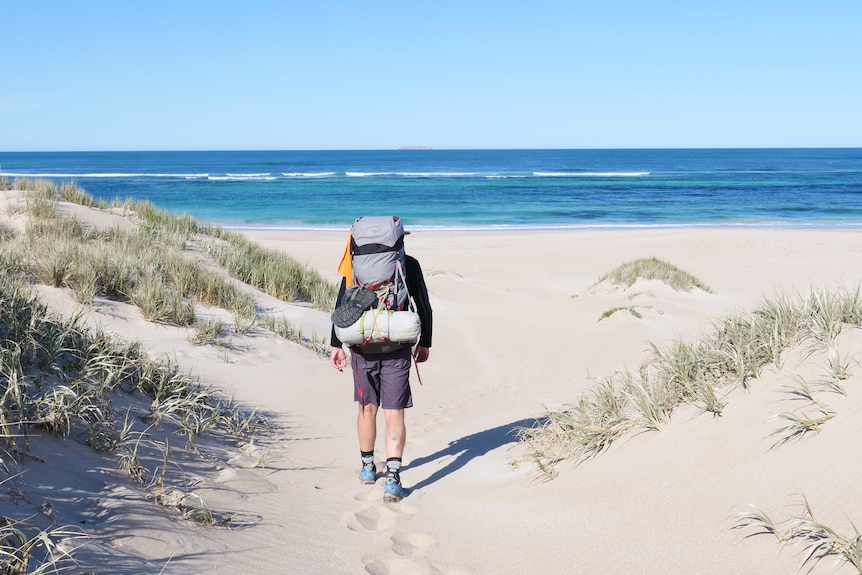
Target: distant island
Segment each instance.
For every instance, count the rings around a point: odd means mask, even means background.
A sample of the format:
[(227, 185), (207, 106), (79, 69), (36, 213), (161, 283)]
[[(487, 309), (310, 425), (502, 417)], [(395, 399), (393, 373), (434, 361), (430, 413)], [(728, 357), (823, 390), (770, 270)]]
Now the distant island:
[(399, 150), (431, 150), (433, 149), (429, 146), (406, 146), (399, 148)]

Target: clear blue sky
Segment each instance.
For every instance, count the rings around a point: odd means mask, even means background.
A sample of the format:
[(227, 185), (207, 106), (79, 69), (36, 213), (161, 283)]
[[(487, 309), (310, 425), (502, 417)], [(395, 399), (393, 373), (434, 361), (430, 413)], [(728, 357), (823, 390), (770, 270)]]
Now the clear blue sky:
[(862, 147), (862, 0), (605, 1), (324, 1), (168, 1), (8, 0), (0, 5), (2, 87), (0, 91), (0, 151), (250, 149), (390, 149), (413, 144), (448, 148)]

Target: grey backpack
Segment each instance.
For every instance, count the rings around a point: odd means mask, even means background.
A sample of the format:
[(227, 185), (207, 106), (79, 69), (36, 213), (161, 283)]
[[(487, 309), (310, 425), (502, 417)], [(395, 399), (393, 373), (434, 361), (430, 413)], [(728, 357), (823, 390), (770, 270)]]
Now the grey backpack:
[(377, 295), (377, 302), (372, 306), (376, 308), (384, 307), (389, 310), (396, 311), (407, 310), (409, 306), (409, 296), (406, 284), (405, 273), (404, 229), (400, 219), (393, 216), (358, 217), (353, 223), (350, 249), (352, 261), (354, 284), (374, 291)]

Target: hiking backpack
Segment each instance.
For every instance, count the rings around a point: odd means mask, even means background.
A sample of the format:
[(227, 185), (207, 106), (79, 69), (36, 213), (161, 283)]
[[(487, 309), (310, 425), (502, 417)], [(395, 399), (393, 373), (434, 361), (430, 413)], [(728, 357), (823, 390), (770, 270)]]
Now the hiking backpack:
[(377, 301), (372, 307), (396, 311), (407, 310), (410, 306), (405, 273), (404, 228), (400, 219), (392, 216), (357, 217), (352, 227), (350, 251), (352, 262), (354, 285), (365, 287), (377, 292)]
[(351, 271), (343, 270), (349, 281), (341, 302), (332, 315), (335, 333), (341, 342), (360, 346), (363, 351), (370, 353), (383, 353), (391, 349), (391, 345), (414, 344), (421, 334), (421, 320), (412, 307), (406, 283), (403, 223), (397, 217), (387, 216), (383, 217), (363, 217), (356, 219), (352, 227), (349, 249)]

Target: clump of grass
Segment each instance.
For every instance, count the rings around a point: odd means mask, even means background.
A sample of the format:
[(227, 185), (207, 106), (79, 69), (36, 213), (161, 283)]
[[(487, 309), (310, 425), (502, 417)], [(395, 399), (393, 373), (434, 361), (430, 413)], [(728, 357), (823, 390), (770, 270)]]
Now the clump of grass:
[(257, 324), (257, 313), (256, 306), (249, 309), (239, 311), (234, 317), (234, 328), (237, 334), (245, 334), (251, 331)]
[(227, 335), (225, 323), (218, 319), (208, 319), (195, 326), (194, 332), (189, 338), (191, 342), (198, 345), (223, 344)]
[[(807, 340), (831, 346), (827, 352), (827, 386), (837, 386), (849, 372), (850, 359), (840, 356), (832, 343), (844, 324), (862, 325), (858, 289), (830, 292), (820, 288), (812, 288), (810, 293), (792, 300), (784, 296), (762, 302), (750, 313), (735, 312), (715, 322), (712, 330), (694, 341), (676, 340), (664, 349), (652, 344), (652, 354), (635, 374), (624, 369), (611, 378), (610, 387), (620, 390), (621, 406), (613, 410), (623, 423), (613, 426), (615, 430), (643, 429), (658, 430), (667, 424), (673, 411), (681, 405), (694, 405), (719, 417), (726, 404), (724, 388), (749, 387), (767, 363), (780, 361), (783, 351)], [(597, 442), (587, 429), (606, 429), (602, 407), (597, 401), (598, 397), (587, 393), (572, 406), (562, 411), (551, 412), (520, 433), (528, 457), (545, 474), (557, 463), (566, 460), (580, 462), (607, 448), (606, 442)], [(817, 401), (813, 411), (785, 412), (775, 417), (785, 424), (776, 433), (782, 443), (816, 432), (836, 414)], [(799, 396), (812, 393), (810, 387), (798, 386), (791, 392)], [(620, 434), (605, 434), (607, 440), (614, 441)]]
[(780, 369), (782, 361), (781, 355), (793, 342), (799, 333), (803, 332), (805, 325), (805, 319), (799, 314), (797, 306), (785, 294), (777, 294), (771, 298), (763, 300), (759, 306), (753, 310), (752, 315), (755, 325), (759, 331), (758, 339), (764, 341), (764, 352), (770, 360)]
[[(803, 494), (802, 513), (797, 517), (791, 518), (781, 524), (775, 523), (762, 509), (749, 504), (749, 510), (734, 515), (735, 522), (733, 529), (755, 529), (749, 536), (768, 534), (775, 537), (781, 545), (800, 544), (803, 548), (803, 557), (800, 570), (810, 564), (815, 564), (828, 557), (835, 557), (838, 564), (843, 563), (851, 565), (858, 573), (862, 574), (862, 534), (851, 520), (850, 525), (853, 533), (847, 536), (832, 527), (816, 520), (814, 513), (807, 499)], [(783, 528), (779, 527), (783, 524), (787, 525)]]
[(71, 554), (60, 542), (68, 544), (71, 540), (86, 539), (86, 534), (75, 528), (64, 526), (41, 530), (31, 525), (26, 521), (16, 521), (0, 515), (0, 566), (4, 567), (3, 575), (14, 575), (56, 573), (62, 572), (74, 564)]
[[(236, 314), (243, 329), (250, 329), (256, 314), (254, 296), (227, 278), (228, 274), (285, 301), (307, 301), (322, 309), (331, 310), (337, 289), (316, 272), (284, 253), (264, 249), (243, 236), (197, 221), (185, 214), (171, 215), (147, 201), (116, 202), (139, 223), (134, 231), (91, 229), (70, 217), (58, 218), (56, 212), (57, 196), (91, 207), (104, 206), (74, 183), (62, 185), (59, 191), (53, 183), (42, 180), (16, 179), (16, 188), (27, 191), (18, 208), (29, 216), (26, 238), (20, 238), (11, 232), (3, 234), (4, 252), (0, 258), (12, 271), (33, 281), (71, 289), (80, 302), (88, 303), (100, 296), (120, 298), (140, 305), (145, 318), (188, 326), (194, 319), (190, 309), (194, 302), (221, 307)], [(217, 260), (213, 262), (201, 253), (201, 248)]]
[(794, 398), (797, 399), (802, 399), (816, 405), (822, 405), (819, 400), (815, 398), (814, 391), (809, 383), (805, 378), (798, 374), (792, 374), (789, 376), (794, 385), (787, 386), (784, 390)]
[(616, 440), (635, 425), (634, 419), (629, 416), (630, 407), (623, 392), (618, 388), (614, 379), (606, 379), (596, 388), (585, 393), (573, 407), (561, 410), (550, 410), (538, 426), (520, 428), (517, 433), (520, 440), (527, 443), (532, 450), (533, 460), (546, 477), (555, 477), (554, 463), (571, 458), (577, 463), (601, 454)]
[(781, 545), (788, 543), (788, 539), (783, 530), (765, 511), (754, 505), (748, 504), (748, 510), (736, 513), (733, 516), (735, 520), (734, 529), (746, 529), (751, 528), (757, 530), (749, 536), (763, 535), (766, 534), (774, 536)]
[(658, 280), (663, 282), (678, 290), (689, 291), (694, 288), (698, 288), (706, 292), (713, 292), (709, 286), (691, 274), (667, 262), (654, 257), (634, 260), (621, 265), (599, 278), (591, 287), (595, 286), (605, 281), (609, 281), (614, 284), (630, 287), (639, 279)]
[(222, 232), (218, 238), (207, 240), (202, 247), (223, 267), (234, 277), (275, 297), (287, 301), (301, 300), (309, 302), (322, 309), (332, 310), (336, 293), (335, 287), (310, 268), (282, 252), (266, 249), (252, 242), (242, 235), (234, 232)]
[(193, 304), (184, 300), (166, 284), (164, 279), (158, 272), (151, 272), (140, 278), (127, 295), (131, 303), (135, 304), (140, 310), (144, 319), (155, 322), (166, 321), (180, 325), (191, 325), (194, 321), (195, 316)]
[(17, 237), (17, 231), (13, 228), (1, 222), (0, 223), (0, 243), (4, 243), (9, 242)]
[(91, 265), (83, 264), (79, 264), (66, 283), (71, 290), (74, 298), (78, 302), (84, 304), (91, 304), (100, 293), (100, 278), (95, 268)]
[(43, 219), (51, 219), (56, 218), (57, 192), (56, 185), (51, 181), (40, 179), (32, 179), (25, 177), (19, 177), (14, 180), (13, 189), (31, 192), (23, 197), (18, 208), (18, 211), (31, 214), (35, 217)]
[(842, 356), (836, 345), (829, 345), (827, 350), (826, 385), (841, 394), (846, 396), (846, 391), (841, 383), (851, 377), (850, 368), (853, 361), (846, 356)]
[(261, 326), (265, 329), (272, 332), (281, 337), (310, 349), (323, 356), (328, 355), (329, 351), (326, 342), (315, 334), (307, 336), (296, 326), (284, 317), (271, 314), (265, 314), (261, 319)]
[[(256, 440), (265, 444), (270, 428), (260, 424), (262, 417), (247, 412), (231, 400), (224, 399), (172, 364), (150, 360), (137, 343), (124, 343), (101, 331), (93, 332), (81, 326), (81, 316), (59, 319), (49, 315), (44, 306), (21, 282), (0, 270), (0, 462), (11, 464), (27, 458), (33, 428), (57, 437), (81, 441), (107, 457), (115, 458), (118, 465), (145, 488), (164, 488), (171, 450), (166, 437), (174, 433), (185, 434), (190, 448), (196, 450), (195, 439), (206, 432), (232, 438), (238, 446)], [(131, 417), (127, 409), (124, 418), (113, 405), (117, 394), (129, 394), (125, 402), (149, 396), (148, 412), (145, 416)], [(154, 466), (150, 462), (155, 458), (160, 463)]]
[(108, 204), (103, 200), (97, 202), (93, 196), (88, 193), (74, 182), (68, 182), (60, 185), (58, 192), (60, 197), (70, 202), (92, 208), (105, 209)]
[(646, 430), (659, 430), (670, 423), (670, 416), (676, 404), (676, 399), (673, 395), (668, 393), (672, 388), (665, 386), (658, 380), (644, 373), (638, 378), (633, 377), (630, 372), (624, 371), (621, 375), (623, 383), (623, 394), (629, 404), (633, 409), (632, 413), (638, 423)]
[(601, 321), (611, 316), (615, 313), (619, 311), (627, 311), (634, 317), (638, 319), (642, 319), (642, 314), (636, 310), (636, 306), (618, 306), (603, 312), (597, 321)]
[(808, 434), (819, 432), (824, 424), (831, 419), (835, 417), (836, 413), (824, 407), (820, 407), (815, 411), (820, 415), (810, 415), (804, 411), (794, 412), (784, 412), (777, 415), (775, 419), (785, 422), (785, 425), (775, 432), (774, 435), (780, 435), (779, 443), (783, 443), (795, 439), (799, 439)]
[(801, 519), (795, 523), (793, 535), (794, 539), (800, 540), (805, 547), (805, 555), (801, 567), (803, 567), (810, 562), (816, 562), (830, 555), (835, 555), (841, 561), (851, 564), (857, 573), (862, 573), (862, 535), (856, 526), (851, 523), (853, 534), (848, 536), (841, 534), (831, 527), (816, 521), (812, 519)]

